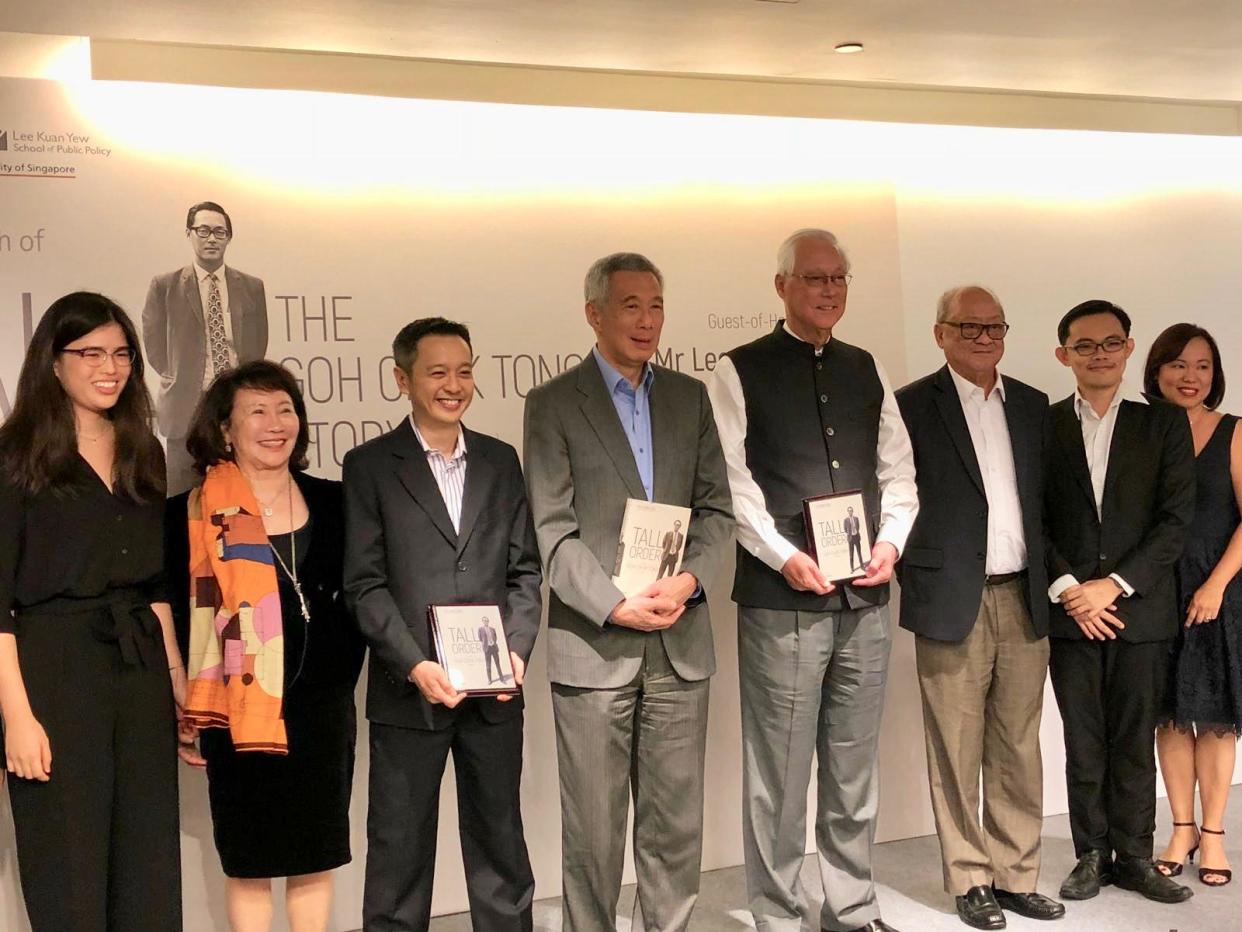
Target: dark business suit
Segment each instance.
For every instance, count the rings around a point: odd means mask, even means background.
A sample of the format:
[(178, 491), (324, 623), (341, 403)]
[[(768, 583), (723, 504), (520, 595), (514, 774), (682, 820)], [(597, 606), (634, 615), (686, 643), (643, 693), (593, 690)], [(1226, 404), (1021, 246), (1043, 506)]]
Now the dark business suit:
[[(184, 444), (192, 416), (201, 394), (208, 363), (208, 352), (204, 311), (194, 265), (152, 278), (142, 313), (143, 344), (147, 362), (161, 378), (155, 401), (159, 431), (168, 441), (169, 495), (186, 491), (196, 482)], [(264, 282), (225, 264), (225, 280), (234, 349), (239, 363), (265, 358), (268, 343), (268, 324)]]
[(1049, 578), (1053, 581), (1068, 573), (1081, 582), (1117, 574), (1136, 590), (1131, 597), (1118, 596), (1116, 615), (1126, 624), (1112, 641), (1089, 640), (1059, 604), (1051, 609), (1051, 676), (1064, 724), (1071, 829), (1077, 855), (1094, 849), (1134, 858), (1151, 857), (1155, 815), (1154, 727), (1161, 701), (1170, 639), (1177, 633), (1178, 617), (1173, 570), (1195, 510), (1194, 443), (1183, 411), (1159, 400), (1147, 405), (1126, 400), (1120, 403), (1111, 444), (1101, 508), (1097, 509), (1074, 396), (1052, 405), (1049, 430), (1045, 508)]
[(522, 698), (503, 703), (491, 698), (467, 698), (455, 710), (428, 703), (407, 676), (418, 663), (436, 658), (429, 636), (427, 614), (429, 605), (479, 602), (497, 604), (510, 650), (529, 659), (539, 628), (541, 569), (520, 467), (514, 448), (494, 438), (464, 430), (467, 464), (459, 531), (455, 531), (424, 451), (407, 418), (391, 432), (351, 451), (345, 459), (346, 533), (345, 582), (347, 596), (371, 648), (367, 696), (371, 757), (364, 923), (366, 932), (408, 932), (428, 929), (435, 858), (439, 787), (448, 752), (454, 753), (463, 855), (474, 929), (492, 932), (530, 930), (533, 884), (519, 810), (523, 712)]
[[(942, 855), (946, 893), (961, 895), (976, 885), (992, 885), (1014, 892), (1033, 892), (1038, 878), (1042, 824), (1042, 773), (1039, 732), (1048, 659), (1049, 600), (1043, 548), (1043, 441), (1049, 401), (1044, 393), (1006, 376), (993, 391), (1001, 393), (1028, 564), (1017, 578), (993, 580), (986, 577), (990, 506), (980, 462), (955, 381), (947, 366), (895, 392), (911, 440), (918, 479), (919, 513), (896, 571), (902, 588), (900, 626), (916, 634), (916, 654), (922, 700), (931, 795)], [(988, 435), (988, 443), (1003, 443), (1003, 437)], [(980, 772), (984, 794), (980, 819)]]

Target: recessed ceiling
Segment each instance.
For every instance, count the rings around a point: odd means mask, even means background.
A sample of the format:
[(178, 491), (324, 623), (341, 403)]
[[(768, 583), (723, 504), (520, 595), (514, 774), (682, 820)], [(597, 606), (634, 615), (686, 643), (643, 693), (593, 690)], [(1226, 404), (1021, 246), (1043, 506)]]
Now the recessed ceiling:
[[(18, 1), (0, 8), (0, 30), (123, 39), (682, 74), (706, 74), (1211, 101), (1242, 101), (1242, 11), (1234, 0), (1014, 0), (931, 2), (907, 0), (764, 2), (757, 0), (242, 0), (131, 0), (123, 5), (86, 0), (39, 3)], [(836, 43), (865, 42), (865, 53), (845, 56), (832, 53)]]

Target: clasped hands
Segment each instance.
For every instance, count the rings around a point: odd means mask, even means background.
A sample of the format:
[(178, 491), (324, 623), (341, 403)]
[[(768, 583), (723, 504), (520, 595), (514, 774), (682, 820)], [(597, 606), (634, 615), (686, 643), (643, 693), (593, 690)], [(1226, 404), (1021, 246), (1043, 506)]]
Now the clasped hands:
[[(792, 589), (826, 595), (834, 591), (835, 585), (826, 579), (816, 561), (805, 552), (798, 551), (785, 562), (780, 571)], [(890, 581), (897, 556), (897, 550), (890, 542), (877, 542), (872, 548), (870, 561), (865, 568), (865, 575), (850, 581), (851, 585), (859, 587), (874, 587)]]
[(1060, 603), (1088, 639), (1099, 640), (1109, 640), (1117, 638), (1115, 630), (1125, 629), (1125, 624), (1115, 613), (1117, 609), (1116, 600), (1124, 591), (1118, 582), (1111, 578), (1089, 580), (1069, 587), (1060, 594)]
[[(425, 699), (431, 704), (444, 706), (450, 709), (455, 708), (468, 694), (453, 687), (444, 668), (437, 661), (425, 660), (416, 664), (410, 672), (408, 678), (419, 690)], [(523, 686), (525, 664), (523, 660), (516, 652), (510, 651), (515, 686)], [(495, 697), (500, 702), (512, 701), (514, 694), (502, 694)]]
[(646, 632), (661, 630), (671, 627), (683, 614), (686, 600), (692, 596), (699, 584), (693, 574), (683, 571), (675, 576), (665, 577), (652, 583), (636, 595), (625, 598), (613, 610), (609, 618), (611, 624)]

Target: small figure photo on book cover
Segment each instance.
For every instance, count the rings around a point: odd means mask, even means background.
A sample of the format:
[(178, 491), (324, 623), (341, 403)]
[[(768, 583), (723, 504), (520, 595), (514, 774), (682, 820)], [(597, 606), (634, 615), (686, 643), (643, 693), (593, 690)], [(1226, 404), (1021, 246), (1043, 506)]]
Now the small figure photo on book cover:
[(626, 597), (634, 596), (659, 579), (677, 575), (683, 559), (691, 513), (689, 508), (636, 499), (627, 499), (618, 544), (617, 560), (612, 580)]

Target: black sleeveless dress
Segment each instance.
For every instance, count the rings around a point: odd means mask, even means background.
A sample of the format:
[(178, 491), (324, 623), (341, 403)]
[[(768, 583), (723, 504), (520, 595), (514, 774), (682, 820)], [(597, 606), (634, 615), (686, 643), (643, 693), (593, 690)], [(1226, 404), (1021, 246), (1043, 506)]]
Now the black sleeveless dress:
[[(1181, 625), (1173, 647), (1163, 720), (1185, 731), (1192, 726), (1201, 731), (1242, 734), (1242, 572), (1228, 583), (1217, 619), (1187, 628)], [(1210, 575), (1226, 549), (1241, 520), (1231, 477), (1231, 448), (1237, 417), (1225, 415), (1196, 459), (1197, 489), (1196, 514), (1177, 568), (1177, 575), (1182, 621), (1193, 594)]]

